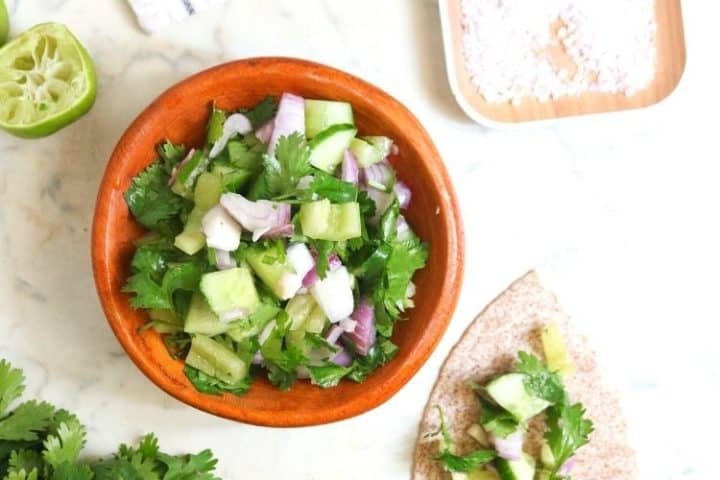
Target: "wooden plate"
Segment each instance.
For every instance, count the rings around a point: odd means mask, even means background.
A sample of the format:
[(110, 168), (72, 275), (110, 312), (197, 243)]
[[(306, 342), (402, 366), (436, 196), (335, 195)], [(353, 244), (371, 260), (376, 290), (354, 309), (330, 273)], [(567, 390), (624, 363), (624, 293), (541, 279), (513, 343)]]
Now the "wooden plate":
[(655, 79), (646, 89), (630, 97), (623, 94), (589, 93), (542, 102), (532, 99), (525, 99), (517, 107), (509, 103), (488, 103), (472, 83), (465, 65), (462, 44), (463, 31), (460, 0), (440, 0), (440, 10), (449, 82), (454, 95), (462, 109), (477, 122), (490, 126), (499, 126), (579, 115), (598, 113), (645, 107), (659, 102), (670, 94), (678, 84), (685, 67), (686, 57), (680, 0), (656, 0), (657, 43), (658, 47)]
[[(398, 391), (417, 371), (429, 356), (444, 333), (456, 305), (464, 266), (464, 241), (458, 204), (448, 173), (428, 133), (405, 107), (385, 92), (349, 74), (321, 65), (296, 59), (258, 58), (224, 64), (197, 74), (171, 88), (150, 104), (130, 126), (118, 143), (107, 166), (97, 199), (92, 235), (92, 260), (96, 285), (107, 320), (130, 358), (158, 386), (179, 400), (205, 411), (234, 420), (269, 426), (297, 426), (325, 423), (357, 415), (381, 404)], [(398, 323), (393, 339), (399, 347), (398, 356), (375, 372), (362, 384), (346, 381), (327, 391), (300, 380), (289, 392), (280, 392), (263, 378), (256, 379), (249, 393), (243, 397), (206, 395), (195, 390), (183, 373), (183, 363), (170, 357), (159, 335), (151, 331), (137, 331), (147, 320), (146, 312), (130, 308), (129, 296), (121, 291), (128, 277), (130, 260), (135, 249), (133, 242), (145, 232), (131, 217), (123, 197), (133, 177), (156, 159), (155, 146), (166, 138), (187, 145), (202, 144), (211, 102), (216, 101), (221, 109), (235, 109), (254, 105), (267, 95), (278, 95), (284, 92), (292, 92), (305, 97), (348, 101), (353, 105), (356, 123), (362, 134), (373, 135), (384, 134), (394, 139), (401, 153), (391, 158), (400, 178), (412, 188), (413, 198), (406, 215), (411, 226), (430, 246), (428, 266), (416, 275), (416, 307), (409, 311), (409, 319)]]

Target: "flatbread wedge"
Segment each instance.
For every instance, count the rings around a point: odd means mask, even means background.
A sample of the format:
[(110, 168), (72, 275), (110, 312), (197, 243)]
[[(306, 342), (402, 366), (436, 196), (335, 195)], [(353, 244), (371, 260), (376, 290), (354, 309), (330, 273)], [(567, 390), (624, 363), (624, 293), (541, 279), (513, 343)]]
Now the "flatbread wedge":
[[(594, 431), (590, 436), (590, 442), (577, 452), (571, 474), (572, 480), (630, 480), (638, 478), (635, 452), (627, 440), (626, 425), (618, 398), (603, 382), (595, 356), (584, 337), (578, 333), (560, 307), (554, 294), (542, 286), (536, 272), (529, 272), (514, 283), (498, 297), (476, 318), (450, 353), (442, 368), (427, 404), (419, 430), (419, 438), (415, 451), (413, 480), (445, 480), (451, 478), (434, 458), (438, 451), (437, 438), (428, 438), (427, 433), (437, 431), (440, 423), (437, 406), (442, 408), (459, 454), (480, 448), (466, 432), (471, 425), (478, 422), (480, 407), (475, 395), (466, 382), (470, 379), (481, 382), (511, 369), (519, 351), (524, 350), (542, 357), (543, 352), (540, 337), (541, 328), (553, 320), (565, 334), (568, 352), (577, 370), (563, 379), (572, 402), (580, 402), (586, 407), (586, 415), (594, 422)], [(542, 424), (531, 423), (526, 448), (529, 453), (537, 456), (540, 446)]]

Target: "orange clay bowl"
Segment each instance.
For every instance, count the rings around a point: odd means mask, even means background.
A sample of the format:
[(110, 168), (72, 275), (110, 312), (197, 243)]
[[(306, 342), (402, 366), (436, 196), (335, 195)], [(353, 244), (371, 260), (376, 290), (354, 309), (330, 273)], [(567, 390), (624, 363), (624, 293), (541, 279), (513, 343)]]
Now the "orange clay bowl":
[[(301, 426), (328, 423), (361, 414), (388, 400), (416, 373), (430, 355), (446, 329), (457, 302), (463, 271), (464, 250), (462, 225), (454, 189), (438, 152), (426, 131), (408, 109), (385, 92), (351, 75), (329, 67), (301, 60), (282, 58), (258, 58), (227, 63), (196, 74), (169, 89), (147, 107), (126, 131), (115, 148), (102, 180), (97, 200), (92, 233), (92, 260), (97, 291), (110, 326), (129, 356), (146, 376), (170, 395), (199, 409), (230, 419), (266, 426)], [(397, 323), (393, 340), (400, 347), (396, 357), (360, 384), (345, 379), (335, 388), (322, 389), (300, 379), (287, 393), (277, 390), (262, 376), (256, 378), (249, 393), (241, 397), (229, 394), (214, 396), (197, 392), (183, 374), (183, 363), (170, 357), (159, 335), (152, 331), (138, 332), (147, 319), (145, 311), (130, 308), (128, 295), (120, 292), (129, 274), (129, 264), (135, 248), (133, 242), (145, 232), (133, 219), (122, 197), (132, 178), (156, 159), (155, 146), (165, 139), (192, 146), (202, 144), (211, 103), (230, 110), (254, 105), (268, 95), (278, 96), (284, 92), (290, 92), (309, 98), (340, 100), (353, 104), (356, 123), (362, 134), (385, 135), (394, 139), (401, 153), (390, 159), (400, 178), (412, 188), (413, 198), (406, 215), (411, 226), (429, 245), (429, 260), (426, 268), (416, 274), (416, 307), (409, 311), (408, 320)]]

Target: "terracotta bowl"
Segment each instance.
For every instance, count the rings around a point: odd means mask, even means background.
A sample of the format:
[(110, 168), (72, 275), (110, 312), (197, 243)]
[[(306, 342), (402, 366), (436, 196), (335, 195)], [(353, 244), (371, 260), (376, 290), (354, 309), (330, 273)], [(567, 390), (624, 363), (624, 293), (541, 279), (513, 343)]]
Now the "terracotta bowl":
[[(92, 234), (92, 258), (95, 282), (108, 322), (131, 359), (155, 384), (174, 397), (201, 410), (234, 420), (268, 426), (300, 426), (326, 423), (354, 416), (374, 408), (390, 398), (415, 374), (432, 352), (446, 329), (457, 302), (463, 270), (464, 251), (462, 226), (454, 189), (438, 152), (426, 131), (408, 109), (385, 92), (347, 73), (307, 61), (282, 58), (258, 58), (227, 63), (196, 74), (171, 88), (150, 104), (130, 126), (120, 140), (111, 157), (99, 190)], [(132, 218), (122, 196), (133, 177), (156, 159), (155, 146), (165, 138), (188, 145), (202, 144), (210, 103), (215, 100), (222, 109), (233, 109), (251, 106), (269, 94), (278, 95), (286, 91), (310, 98), (342, 100), (353, 104), (357, 126), (362, 134), (381, 134), (394, 138), (401, 153), (392, 160), (400, 178), (412, 188), (413, 198), (407, 214), (409, 223), (430, 246), (428, 266), (416, 275), (416, 307), (410, 311), (408, 320), (398, 323), (393, 340), (400, 347), (397, 356), (360, 385), (346, 380), (336, 387), (324, 390), (301, 380), (288, 392), (279, 392), (264, 379), (257, 378), (249, 393), (242, 397), (230, 395), (214, 396), (197, 392), (183, 374), (183, 363), (170, 357), (159, 335), (149, 331), (139, 333), (138, 328), (147, 321), (145, 312), (133, 310), (121, 289), (128, 276), (134, 241), (145, 232)]]

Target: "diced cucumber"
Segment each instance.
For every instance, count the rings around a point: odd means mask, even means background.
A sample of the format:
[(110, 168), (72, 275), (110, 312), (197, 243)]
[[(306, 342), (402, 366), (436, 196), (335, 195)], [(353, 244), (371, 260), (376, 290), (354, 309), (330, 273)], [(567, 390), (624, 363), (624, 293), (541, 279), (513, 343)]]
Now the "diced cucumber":
[(175, 180), (171, 188), (173, 192), (186, 198), (191, 199), (193, 195), (193, 190), (196, 179), (207, 169), (210, 161), (209, 157), (201, 150), (196, 150), (190, 159), (180, 169), (177, 173)]
[(301, 226), (304, 235), (316, 239), (335, 241), (342, 241), (361, 236), (361, 217), (359, 204), (355, 202), (350, 202), (342, 204), (331, 204), (327, 198), (319, 201), (302, 204), (299, 213)]
[(363, 139), (381, 151), (383, 160), (390, 154), (393, 143), (393, 140), (387, 137), (383, 136), (364, 136)]
[(331, 126), (341, 124), (354, 124), (353, 113), (351, 104), (343, 102), (307, 99), (304, 101), (305, 111), (305, 131), (307, 138), (312, 138)]
[(218, 204), (222, 191), (222, 183), (220, 177), (214, 173), (204, 172), (197, 179), (194, 192), (194, 198), (195, 206), (205, 210), (208, 210)]
[(291, 321), (290, 330), (304, 330), (303, 327), (307, 319), (313, 310), (317, 305), (312, 296), (307, 294), (301, 294), (293, 297), (286, 305), (285, 310)]
[(226, 333), (235, 341), (240, 342), (250, 337), (257, 335), (274, 319), (281, 310), (273, 305), (263, 303), (249, 318), (239, 322), (235, 322), (231, 328)]
[(290, 299), (302, 285), (302, 279), (295, 272), (288, 262), (286, 258), (278, 258), (279, 253), (275, 247), (268, 249), (264, 249), (259, 246), (254, 246), (245, 252), (245, 259), (256, 274), (273, 292), (276, 296), (282, 300)]
[(251, 316), (261, 304), (253, 280), (251, 271), (245, 267), (237, 267), (231, 269), (204, 274), (201, 279), (200, 288), (211, 308), (217, 315), (221, 317), (228, 312), (242, 310)]
[(201, 250), (205, 245), (206, 240), (202, 230), (202, 220), (207, 210), (195, 206), (190, 213), (187, 220), (183, 232), (175, 237), (174, 246), (189, 255), (193, 255)]
[(495, 461), (497, 471), (501, 480), (534, 480), (535, 472), (535, 462), (534, 458), (527, 454), (524, 454), (520, 459), (512, 461), (501, 458), (497, 458)]
[(152, 326), (151, 328), (159, 333), (176, 333), (182, 331), (182, 321), (178, 319), (173, 310), (167, 309), (153, 309), (149, 310), (149, 317), (152, 322)]
[(491, 398), (499, 405), (512, 414), (518, 421), (523, 422), (531, 418), (546, 409), (551, 403), (533, 396), (528, 393), (524, 385), (525, 375), (520, 373), (511, 373), (503, 375), (492, 381), (486, 387), (486, 391)]
[(310, 158), (310, 162), (313, 166), (332, 174), (335, 169), (342, 161), (344, 154), (357, 132), (356, 128), (350, 124), (333, 125), (320, 133), (310, 141), (309, 146), (311, 150)]
[(213, 312), (205, 298), (197, 292), (193, 294), (187, 316), (185, 320), (184, 331), (193, 334), (201, 334), (209, 336), (213, 336), (224, 333), (228, 330), (228, 324), (220, 321), (217, 315)]
[(563, 375), (568, 375), (574, 372), (575, 367), (567, 351), (565, 336), (556, 322), (551, 322), (541, 329), (541, 339), (546, 363), (549, 369)]
[(316, 305), (310, 313), (306, 319), (303, 325), (303, 329), (307, 332), (319, 334), (324, 330), (324, 328), (328, 321), (327, 317), (322, 309), (320, 305)]
[(546, 467), (553, 467), (555, 464), (555, 458), (549, 445), (546, 440), (543, 439), (540, 454), (540, 460), (542, 464)]
[(350, 143), (349, 147), (350, 151), (354, 154), (360, 166), (364, 168), (379, 162), (385, 158), (381, 150), (365, 140), (358, 138), (353, 138)]
[(231, 192), (236, 193), (246, 185), (252, 177), (254, 173), (249, 170), (237, 168), (234, 167), (229, 164), (216, 161), (213, 165), (212, 172), (220, 178), (223, 192)]
[(187, 364), (207, 374), (230, 384), (235, 384), (248, 375), (248, 365), (233, 352), (222, 344), (204, 335), (195, 335), (192, 340), (191, 347), (185, 360)]

